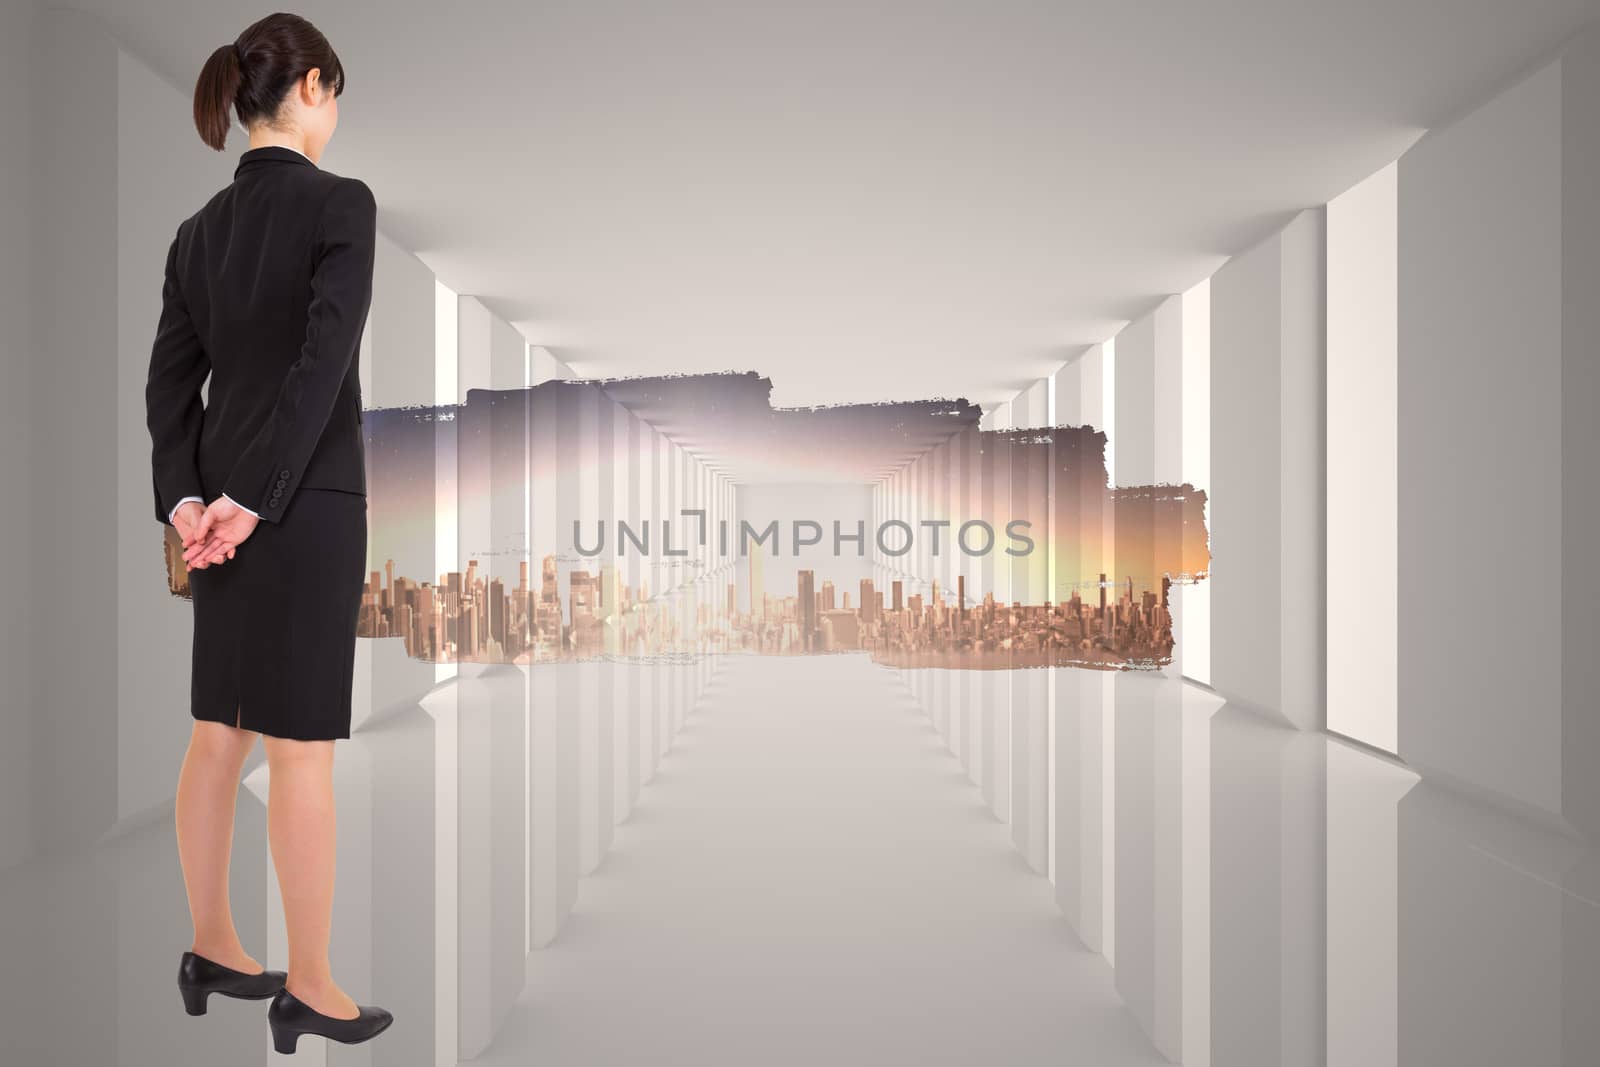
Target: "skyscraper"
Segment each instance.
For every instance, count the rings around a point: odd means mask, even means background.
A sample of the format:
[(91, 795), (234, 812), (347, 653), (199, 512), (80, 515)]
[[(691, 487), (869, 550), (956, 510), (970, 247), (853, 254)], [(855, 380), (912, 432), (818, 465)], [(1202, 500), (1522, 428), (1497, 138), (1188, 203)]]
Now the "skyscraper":
[(759, 622), (766, 619), (766, 595), (764, 587), (763, 549), (760, 541), (750, 545), (750, 550), (747, 556), (751, 612)]
[(797, 592), (801, 648), (808, 652), (815, 649), (813, 636), (816, 626), (816, 603), (814, 570), (798, 570), (797, 577), (798, 588)]

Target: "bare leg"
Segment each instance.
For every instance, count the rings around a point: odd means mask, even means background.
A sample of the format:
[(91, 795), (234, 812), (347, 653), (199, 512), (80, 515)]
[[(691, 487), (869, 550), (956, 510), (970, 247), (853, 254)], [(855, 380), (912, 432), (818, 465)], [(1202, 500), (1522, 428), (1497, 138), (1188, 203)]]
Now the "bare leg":
[(332, 783), (333, 741), (293, 741), (266, 735), (264, 743), (270, 767), (270, 783), (268, 816), (270, 845), (282, 897), (288, 937), (289, 961), (286, 987), (290, 994), (324, 1015), (349, 1020), (360, 1015), (356, 1003), (332, 980), (329, 947), (335, 867), (335, 812)]
[(196, 720), (180, 774), (176, 796), (175, 817), (179, 853), (194, 929), (193, 952), (209, 960), (246, 973), (261, 973), (263, 967), (245, 952), (234, 927), (229, 894), (229, 874), (236, 799), (242, 765), (258, 734), (222, 723)]

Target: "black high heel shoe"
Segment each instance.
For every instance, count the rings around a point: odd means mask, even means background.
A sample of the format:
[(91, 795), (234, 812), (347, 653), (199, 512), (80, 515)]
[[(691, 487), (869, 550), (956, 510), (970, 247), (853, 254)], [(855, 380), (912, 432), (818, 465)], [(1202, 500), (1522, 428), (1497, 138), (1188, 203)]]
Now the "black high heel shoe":
[(359, 1015), (353, 1019), (338, 1019), (318, 1012), (297, 998), (285, 988), (276, 993), (267, 1013), (275, 1050), (281, 1054), (294, 1054), (299, 1036), (311, 1034), (348, 1044), (363, 1042), (376, 1036), (389, 1027), (393, 1020), (392, 1013), (381, 1007), (358, 1005)]
[(241, 999), (259, 1000), (270, 998), (283, 988), (287, 977), (284, 971), (265, 970), (258, 974), (250, 974), (232, 969), (195, 954), (191, 950), (182, 954), (177, 982), (188, 1015), (196, 1016), (206, 1014), (208, 997), (212, 992)]

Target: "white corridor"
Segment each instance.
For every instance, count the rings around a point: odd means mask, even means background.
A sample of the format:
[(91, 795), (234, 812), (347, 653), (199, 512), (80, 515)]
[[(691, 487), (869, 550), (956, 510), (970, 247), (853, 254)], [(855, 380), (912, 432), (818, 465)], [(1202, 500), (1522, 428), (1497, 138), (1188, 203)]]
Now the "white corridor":
[(598, 870), (583, 881), (575, 911), (553, 944), (531, 956), (530, 983), (482, 1064), (1037, 1064), (1072, 1062), (1102, 1066), (1163, 1063), (1116, 995), (1110, 966), (1078, 941), (1054, 904), (1050, 883), (1030, 870), (894, 670), (872, 664), (864, 654), (798, 658), (730, 656), (688, 718)]

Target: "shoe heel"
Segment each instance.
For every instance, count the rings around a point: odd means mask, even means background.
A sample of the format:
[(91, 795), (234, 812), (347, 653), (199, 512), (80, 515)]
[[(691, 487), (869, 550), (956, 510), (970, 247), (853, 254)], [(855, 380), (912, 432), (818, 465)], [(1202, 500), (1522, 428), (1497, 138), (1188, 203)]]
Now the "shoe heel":
[(180, 991), (186, 1011), (190, 1016), (197, 1016), (206, 1014), (209, 991), (204, 989), (185, 987), (180, 987)]
[(297, 1042), (300, 1035), (299, 1031), (280, 1028), (273, 1026), (270, 1027), (275, 1051), (280, 1054), (295, 1054), (297, 1047)]

